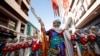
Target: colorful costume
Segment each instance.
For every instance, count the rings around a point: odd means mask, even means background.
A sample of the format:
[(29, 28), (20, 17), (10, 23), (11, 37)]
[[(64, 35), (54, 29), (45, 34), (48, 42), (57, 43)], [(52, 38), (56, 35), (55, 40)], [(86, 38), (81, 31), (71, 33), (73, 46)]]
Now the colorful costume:
[(1, 42), (0, 45), (0, 56), (4, 55), (2, 54), (3, 50), (4, 46), (5, 48), (6, 42)]
[(15, 52), (15, 43), (11, 43), (10, 48), (9, 46), (10, 56), (14, 56)]
[[(47, 36), (48, 34), (50, 38), (49, 41), (50, 39), (50, 44), (49, 49), (50, 47), (49, 51), (48, 56), (52, 56), (54, 55), (58, 56), (56, 55), (61, 56), (65, 56), (65, 46), (64, 41), (65, 41), (63, 36), (63, 32), (59, 32), (59, 33), (56, 31), (52, 29), (46, 32), (47, 34)], [(50, 37), (50, 35), (51, 35), (51, 36)]]
[(32, 56), (36, 56), (37, 54), (37, 52), (39, 48), (39, 39), (33, 39), (32, 44)]
[(82, 46), (80, 41), (81, 37), (79, 33), (76, 33), (76, 36), (77, 40), (75, 42), (77, 50), (77, 54), (78, 56), (82, 56), (81, 51), (82, 53)]
[(96, 55), (100, 55), (100, 50), (96, 42), (96, 38), (98, 37), (94, 36), (96, 35), (92, 33), (88, 36), (89, 42), (90, 40), (90, 45), (91, 49), (95, 52)]
[(19, 44), (21, 45), (20, 48), (19, 52), (19, 56), (24, 56), (24, 52), (23, 45), (24, 42), (20, 42)]
[(24, 50), (25, 48), (24, 56), (29, 56), (30, 54), (29, 42), (27, 40), (24, 44)]
[(96, 38), (96, 43), (98, 44), (99, 50), (100, 48), (100, 29), (99, 29), (96, 35), (97, 35)]
[(20, 43), (16, 43), (15, 50), (15, 56), (19, 56), (19, 52), (22, 46)]
[(8, 49), (9, 45), (8, 47), (8, 42), (3, 49), (2, 54), (3, 52), (3, 56), (7, 56), (8, 52), (9, 47)]

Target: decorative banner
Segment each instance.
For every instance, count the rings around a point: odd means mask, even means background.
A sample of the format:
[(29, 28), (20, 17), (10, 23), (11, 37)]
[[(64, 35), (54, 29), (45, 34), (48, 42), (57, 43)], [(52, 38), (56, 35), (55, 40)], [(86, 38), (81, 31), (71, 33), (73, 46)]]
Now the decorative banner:
[(60, 16), (59, 11), (58, 0), (52, 0), (52, 5), (54, 13), (54, 16)]

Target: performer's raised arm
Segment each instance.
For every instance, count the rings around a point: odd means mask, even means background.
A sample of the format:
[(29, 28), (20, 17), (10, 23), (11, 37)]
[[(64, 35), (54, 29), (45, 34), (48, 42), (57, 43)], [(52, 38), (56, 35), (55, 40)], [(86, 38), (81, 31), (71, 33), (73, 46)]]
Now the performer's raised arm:
[(44, 28), (44, 24), (40, 17), (38, 17), (38, 20), (41, 26), (41, 28)]

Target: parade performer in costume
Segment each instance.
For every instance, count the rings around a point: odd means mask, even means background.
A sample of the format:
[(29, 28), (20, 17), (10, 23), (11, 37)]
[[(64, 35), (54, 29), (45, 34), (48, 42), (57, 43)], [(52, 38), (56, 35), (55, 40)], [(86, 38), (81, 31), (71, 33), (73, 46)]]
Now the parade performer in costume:
[(97, 36), (97, 30), (95, 26), (93, 26), (92, 25), (91, 30), (89, 38), (92, 43), (92, 45), (93, 45), (96, 56), (100, 55), (100, 50), (96, 42)]
[(61, 23), (59, 20), (55, 20), (53, 23), (53, 28), (52, 29), (48, 31), (47, 30), (47, 35), (49, 35), (50, 33), (50, 31), (52, 31), (51, 34), (51, 36), (49, 38), (50, 44), (49, 48), (50, 47), (49, 53), (48, 56), (54, 56), (52, 55), (58, 56), (56, 55), (65, 56), (66, 52), (65, 54), (65, 42), (64, 44), (65, 40), (63, 36), (63, 30), (59, 28), (59, 27)]
[(13, 39), (9, 38), (8, 37), (7, 42), (4, 48), (3, 49), (2, 54), (3, 52), (3, 56), (10, 56), (10, 53), (9, 48), (11, 45), (12, 40)]
[(19, 56), (24, 56), (24, 48), (23, 50), (24, 39), (21, 39), (19, 43), (20, 46), (19, 51)]
[(87, 49), (88, 52), (86, 53), (89, 53), (89, 56), (94, 56), (95, 55), (93, 51), (90, 46), (90, 41), (88, 39), (89, 33), (89, 29), (85, 28), (84, 29), (83, 31), (86, 38), (87, 40), (87, 44), (85, 41), (88, 51)]
[(98, 46), (100, 50), (100, 29), (98, 29), (96, 41), (98, 45)]
[(29, 44), (27, 39), (24, 43), (23, 47), (24, 51), (24, 56), (29, 56), (29, 52), (28, 54), (29, 50)]
[[(50, 29), (49, 31), (46, 32), (46, 33), (49, 36), (49, 51), (48, 51), (48, 56), (71, 56), (71, 55), (68, 55), (68, 54), (71, 54), (69, 53), (69, 50), (66, 49), (69, 48), (69, 46), (67, 46), (67, 43), (65, 42), (65, 37), (64, 36), (66, 36), (66, 35), (63, 35), (65, 31), (66, 31), (59, 28), (61, 24), (61, 23), (59, 19), (56, 20), (55, 21), (53, 21), (53, 28)], [(44, 29), (44, 25), (40, 18), (40, 23), (42, 23), (41, 25), (42, 25), (42, 29)], [(66, 39), (66, 41), (68, 41), (68, 39)], [(67, 36), (66, 38), (69, 37)], [(66, 51), (68, 51), (67, 53)], [(69, 44), (70, 45), (70, 44)], [(67, 54), (67, 55), (66, 54)]]
[(85, 32), (81, 33), (81, 37), (80, 40), (82, 49), (81, 53), (82, 51), (82, 56), (89, 56), (88, 47), (88, 43), (87, 45), (88, 41), (87, 42), (88, 38), (87, 39), (88, 36), (83, 33)]
[(70, 36), (70, 40), (72, 45), (74, 56), (78, 56), (77, 52), (76, 43), (75, 43), (77, 39), (75, 34), (71, 32), (73, 31), (71, 30), (69, 30)]
[(4, 55), (3, 54), (3, 48), (5, 47), (6, 43), (6, 39), (2, 39), (2, 41), (0, 43), (0, 56)]
[(12, 42), (9, 48), (9, 50), (10, 56), (14, 56), (14, 52), (15, 44), (13, 43)]
[(15, 51), (15, 56), (19, 56), (20, 49), (22, 48), (22, 45), (19, 41), (17, 44), (16, 42)]
[(18, 39), (16, 38), (14, 38), (12, 43), (10, 47), (10, 54), (11, 52), (10, 56), (15, 56), (16, 52), (15, 54), (16, 50), (16, 46)]
[(38, 52), (37, 52), (39, 48), (39, 42), (38, 35), (36, 34), (34, 34), (32, 41), (32, 56), (37, 56), (38, 54)]
[(76, 37), (75, 46), (76, 44), (77, 52), (78, 56), (82, 56), (81, 51), (82, 53), (82, 48), (80, 40), (81, 36), (80, 31), (80, 29), (76, 29), (75, 33)]
[(24, 45), (25, 50), (24, 55), (25, 56), (30, 56), (31, 55), (31, 51), (32, 39), (31, 41), (30, 37), (27, 37), (25, 42)]

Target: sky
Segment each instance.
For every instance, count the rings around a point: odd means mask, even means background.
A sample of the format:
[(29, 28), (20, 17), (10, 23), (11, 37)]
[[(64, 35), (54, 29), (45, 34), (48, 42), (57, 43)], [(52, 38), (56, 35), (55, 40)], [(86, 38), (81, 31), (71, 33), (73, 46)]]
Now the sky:
[[(41, 18), (44, 23), (46, 30), (50, 30), (48, 29), (52, 28), (52, 24), (53, 20), (55, 20), (53, 12), (51, 0), (31, 0), (31, 5), (35, 10), (36, 14), (40, 17), (41, 17)], [(40, 25), (38, 21), (34, 16), (31, 11), (30, 9), (29, 12), (29, 21), (36, 27), (40, 30)]]

